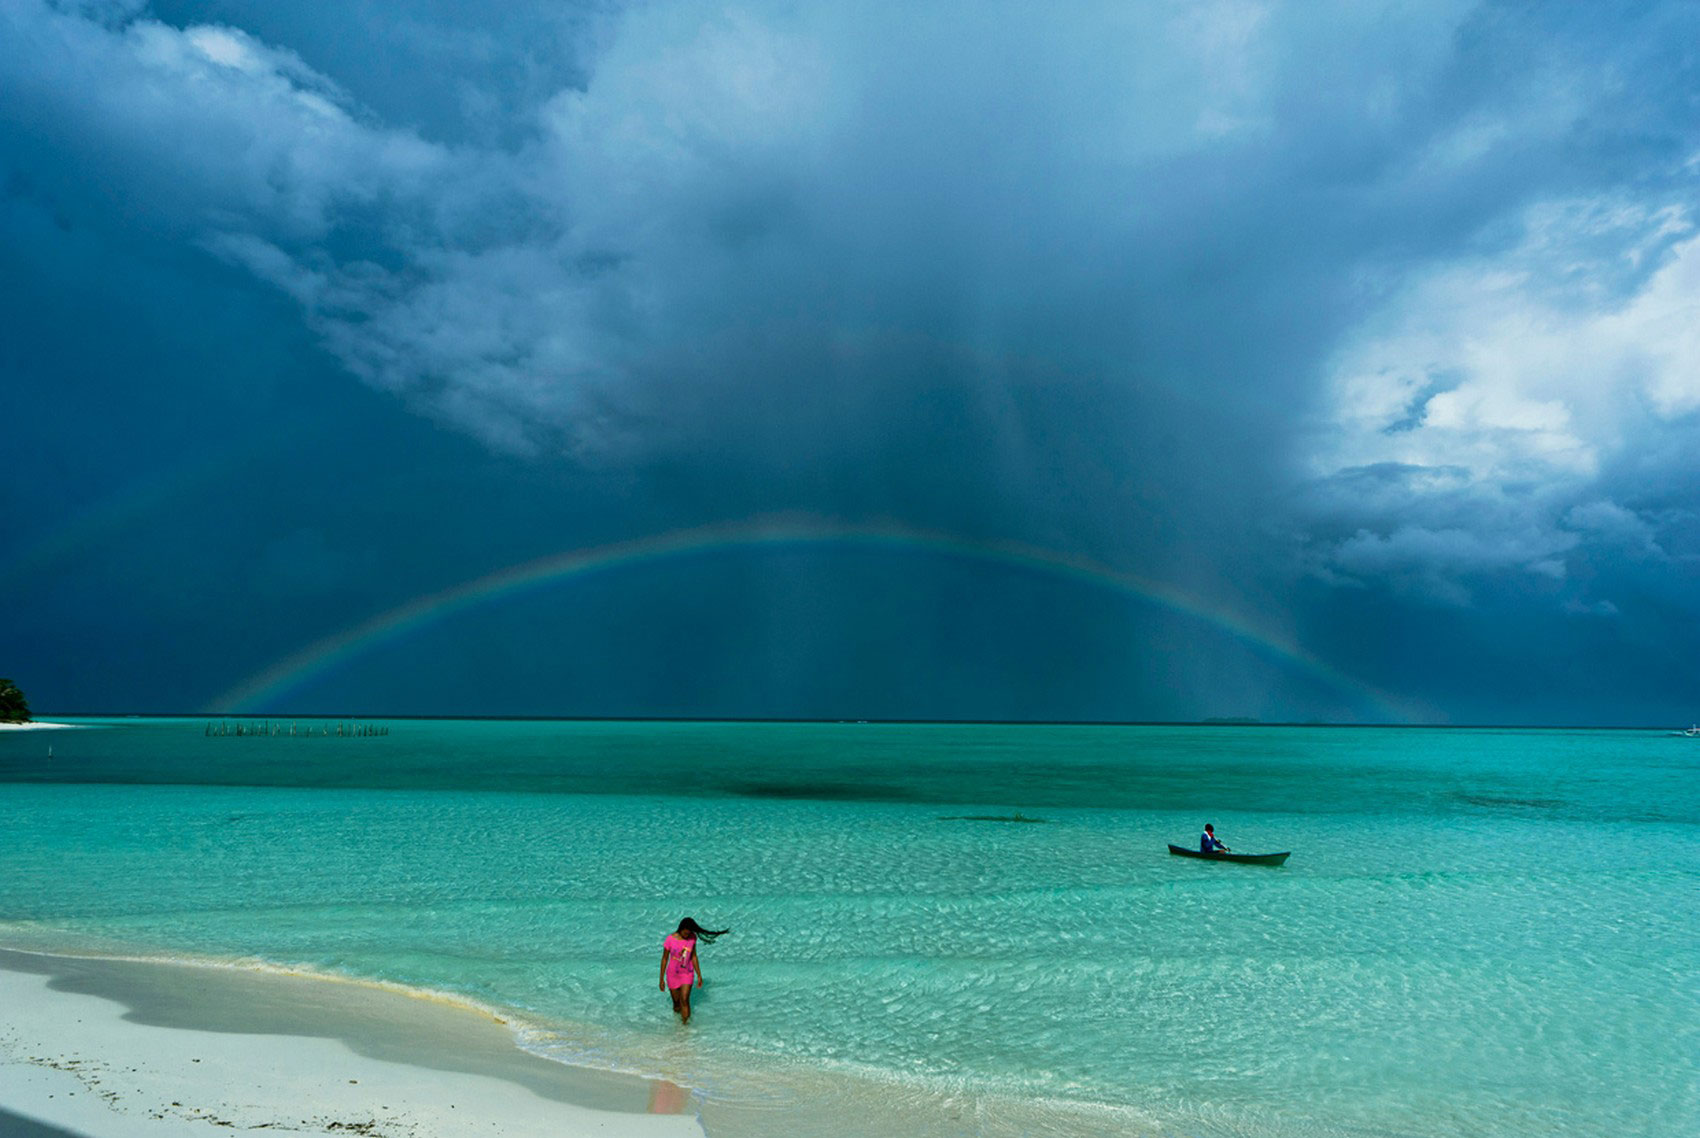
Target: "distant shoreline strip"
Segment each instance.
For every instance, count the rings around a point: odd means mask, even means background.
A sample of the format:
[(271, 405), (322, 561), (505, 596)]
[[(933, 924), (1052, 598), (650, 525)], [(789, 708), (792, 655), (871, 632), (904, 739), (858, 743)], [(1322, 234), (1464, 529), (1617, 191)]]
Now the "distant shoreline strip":
[(1115, 591), (1211, 626), (1258, 652), (1369, 705), (1391, 723), (1406, 720), (1385, 695), (1233, 613), (1215, 609), (1171, 586), (1110, 568), (1085, 556), (1014, 542), (968, 538), (952, 534), (893, 526), (864, 526), (776, 521), (758, 521), (692, 528), (621, 543), (566, 551), (514, 565), (413, 599), (292, 652), (209, 702), (206, 714), (240, 714), (259, 709), (349, 659), (411, 631), (508, 596), (575, 577), (690, 555), (757, 549), (845, 547), (928, 553), (1026, 569)]

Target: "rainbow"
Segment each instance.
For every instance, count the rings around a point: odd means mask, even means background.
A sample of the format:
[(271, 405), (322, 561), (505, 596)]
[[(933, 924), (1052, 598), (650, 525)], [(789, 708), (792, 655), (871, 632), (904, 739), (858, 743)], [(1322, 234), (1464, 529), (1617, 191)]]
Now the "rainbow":
[(292, 652), (211, 701), (207, 713), (239, 714), (275, 703), (280, 697), (364, 652), (453, 615), (520, 593), (566, 580), (679, 557), (727, 551), (811, 547), (854, 547), (930, 553), (1032, 570), (1131, 595), (1146, 603), (1201, 621), (1262, 654), (1368, 704), (1389, 723), (1404, 720), (1386, 696), (1234, 614), (1212, 609), (1175, 587), (1109, 568), (1087, 557), (1014, 542), (978, 539), (893, 525), (862, 526), (776, 520), (757, 520), (680, 530), (631, 541), (557, 553), (514, 565), (413, 599)]

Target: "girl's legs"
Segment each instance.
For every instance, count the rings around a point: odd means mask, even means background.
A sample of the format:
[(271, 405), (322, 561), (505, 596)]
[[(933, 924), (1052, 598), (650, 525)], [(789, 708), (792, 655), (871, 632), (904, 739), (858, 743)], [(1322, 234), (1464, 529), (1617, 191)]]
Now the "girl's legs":
[(683, 1009), (682, 1000), (682, 994), (688, 995), (689, 988), (669, 988), (668, 991), (672, 1002), (674, 1015), (684, 1015), (689, 1014)]
[(691, 1015), (690, 998), (692, 988), (689, 984), (681, 988), (673, 990), (680, 1007), (681, 1022), (688, 1024)]

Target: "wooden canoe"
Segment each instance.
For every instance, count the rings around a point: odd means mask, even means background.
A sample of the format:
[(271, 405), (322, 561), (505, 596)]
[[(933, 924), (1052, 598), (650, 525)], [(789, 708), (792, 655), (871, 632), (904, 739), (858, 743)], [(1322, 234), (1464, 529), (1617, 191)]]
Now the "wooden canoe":
[(1246, 854), (1230, 852), (1219, 852), (1205, 853), (1200, 850), (1169, 844), (1168, 849), (1172, 855), (1203, 859), (1261, 865), (1276, 866), (1282, 865), (1290, 855), (1290, 851), (1264, 854)]

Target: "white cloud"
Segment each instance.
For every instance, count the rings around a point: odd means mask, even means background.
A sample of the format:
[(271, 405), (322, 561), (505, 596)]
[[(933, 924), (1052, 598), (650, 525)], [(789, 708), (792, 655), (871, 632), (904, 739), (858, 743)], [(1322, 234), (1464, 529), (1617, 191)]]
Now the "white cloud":
[[(1328, 424), (1309, 457), (1317, 485), (1309, 509), (1336, 531), (1356, 519), (1370, 527), (1347, 538), (1324, 539), (1319, 563), (1353, 575), (1388, 575), (1417, 569), (1452, 582), (1504, 572), (1562, 577), (1567, 550), (1606, 545), (1644, 557), (1662, 556), (1653, 525), (1612, 500), (1606, 481), (1614, 470), (1649, 460), (1639, 449), (1655, 432), (1700, 438), (1693, 412), (1700, 408), (1700, 239), (1684, 212), (1666, 206), (1637, 206), (1613, 199), (1545, 204), (1527, 211), (1523, 241), (1514, 249), (1436, 267), (1400, 292), (1345, 345), (1333, 366)], [(1398, 517), (1446, 516), (1447, 541), (1395, 528)], [(1678, 446), (1654, 457), (1665, 466), (1693, 470), (1693, 449)], [(1402, 470), (1398, 479), (1357, 477), (1353, 470)], [(1509, 532), (1522, 535), (1509, 546), (1497, 540)]]
[(314, 72), (292, 53), (268, 46), (236, 29), (200, 25), (183, 31), (143, 19), (112, 28), (25, 0), (7, 3), (12, 42), (0, 63), (0, 81), (40, 135), (75, 138), (80, 161), (95, 164), (105, 182), (122, 192), (127, 213), (151, 227), (163, 224), (195, 235), (239, 225), (269, 237), (309, 240), (323, 239), (340, 208), (422, 191), (440, 178), (453, 156), (405, 131), (376, 128), (362, 121), (338, 86)]
[(254, 41), (244, 33), (224, 27), (201, 26), (185, 29), (182, 38), (209, 60), (251, 74), (260, 74), (274, 69), (273, 63), (265, 58), (266, 52), (255, 49)]

